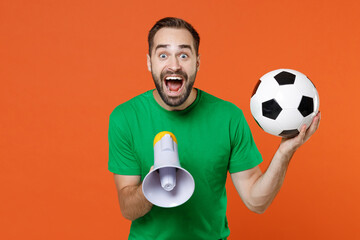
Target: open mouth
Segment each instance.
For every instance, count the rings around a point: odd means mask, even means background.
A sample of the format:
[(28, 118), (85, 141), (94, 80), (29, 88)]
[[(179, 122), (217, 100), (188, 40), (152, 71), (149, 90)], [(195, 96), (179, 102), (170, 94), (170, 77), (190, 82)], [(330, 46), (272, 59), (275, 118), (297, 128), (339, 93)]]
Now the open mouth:
[(179, 93), (180, 93), (184, 86), (184, 82), (185, 82), (183, 78), (179, 76), (168, 76), (164, 78), (164, 82), (166, 87), (166, 89), (169, 95), (176, 95)]

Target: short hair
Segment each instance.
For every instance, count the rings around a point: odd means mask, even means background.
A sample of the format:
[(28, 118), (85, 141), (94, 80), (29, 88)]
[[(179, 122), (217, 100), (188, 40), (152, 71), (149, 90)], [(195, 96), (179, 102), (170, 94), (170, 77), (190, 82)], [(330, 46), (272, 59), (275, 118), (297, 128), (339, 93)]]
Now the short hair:
[(162, 28), (166, 27), (173, 28), (182, 29), (187, 29), (191, 34), (194, 40), (194, 45), (197, 56), (198, 54), (200, 41), (200, 37), (198, 33), (193, 27), (191, 24), (179, 18), (170, 17), (166, 17), (156, 22), (149, 32), (148, 36), (149, 52), (149, 56), (151, 56), (151, 51), (153, 46), (153, 42), (155, 34)]

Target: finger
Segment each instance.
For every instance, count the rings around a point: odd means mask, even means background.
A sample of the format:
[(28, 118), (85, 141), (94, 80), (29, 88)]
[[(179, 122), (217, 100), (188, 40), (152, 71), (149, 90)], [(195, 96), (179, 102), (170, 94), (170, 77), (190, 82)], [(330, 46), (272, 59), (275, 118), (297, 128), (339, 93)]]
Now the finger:
[(310, 127), (311, 131), (312, 129), (314, 133), (318, 128), (320, 123), (321, 116), (321, 113), (319, 112), (314, 118)]
[(307, 126), (304, 124), (301, 129), (299, 134), (298, 137), (301, 142), (303, 141), (306, 135), (307, 130)]
[(301, 129), (300, 130), (299, 134), (295, 137), (293, 142), (293, 146), (295, 150), (299, 148), (306, 140), (305, 139), (306, 133), (306, 129), (307, 129), (306, 125), (303, 125)]
[(149, 173), (150, 172), (153, 170), (154, 166), (151, 166)]
[(319, 112), (314, 118), (309, 128), (306, 133), (306, 139), (311, 138), (309, 137), (315, 133), (315, 132), (319, 127), (321, 117), (321, 113)]

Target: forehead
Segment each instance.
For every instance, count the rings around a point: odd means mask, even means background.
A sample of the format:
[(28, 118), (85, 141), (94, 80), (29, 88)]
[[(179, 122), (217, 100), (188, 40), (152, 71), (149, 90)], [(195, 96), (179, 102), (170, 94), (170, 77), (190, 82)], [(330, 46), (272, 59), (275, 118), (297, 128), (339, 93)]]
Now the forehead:
[(153, 49), (155, 49), (157, 45), (169, 45), (175, 47), (175, 46), (184, 45), (190, 45), (193, 49), (194, 47), (194, 40), (190, 32), (186, 29), (180, 28), (182, 29), (170, 28), (164, 27), (166, 28), (162, 28), (155, 34), (153, 42)]

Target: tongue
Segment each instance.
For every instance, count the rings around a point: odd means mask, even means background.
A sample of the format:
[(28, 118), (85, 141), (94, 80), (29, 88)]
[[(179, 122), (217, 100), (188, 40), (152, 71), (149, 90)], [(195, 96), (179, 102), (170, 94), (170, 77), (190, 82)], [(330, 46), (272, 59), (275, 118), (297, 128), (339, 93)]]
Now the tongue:
[(170, 90), (171, 91), (177, 91), (181, 88), (182, 84), (182, 81), (178, 81), (168, 80), (167, 83)]

